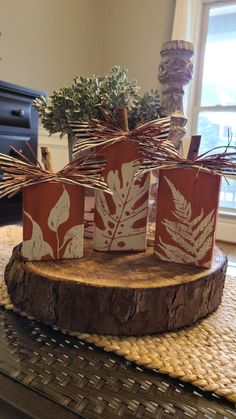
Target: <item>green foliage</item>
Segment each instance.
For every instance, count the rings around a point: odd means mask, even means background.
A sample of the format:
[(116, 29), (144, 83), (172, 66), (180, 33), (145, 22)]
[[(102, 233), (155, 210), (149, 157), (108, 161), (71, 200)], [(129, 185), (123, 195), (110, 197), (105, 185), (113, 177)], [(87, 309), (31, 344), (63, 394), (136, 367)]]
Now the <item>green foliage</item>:
[(143, 97), (138, 95), (139, 88), (137, 84), (136, 80), (129, 81), (127, 75), (127, 70), (115, 65), (105, 77), (85, 77), (79, 76), (74, 79), (72, 85), (68, 87), (63, 87), (56, 91), (48, 98), (41, 97), (34, 101), (34, 106), (38, 111), (43, 125), (51, 134), (59, 132), (61, 136), (70, 132), (69, 121), (85, 121), (91, 118), (98, 118), (101, 116), (99, 107), (105, 108), (112, 116), (116, 108), (126, 106), (129, 112), (129, 126), (132, 128), (142, 121), (160, 117), (164, 112), (160, 105), (158, 92), (155, 89), (145, 93)]
[(129, 81), (127, 75), (128, 71), (120, 67), (114, 66), (111, 70), (104, 78), (101, 84), (100, 92), (101, 102), (101, 106), (105, 109), (111, 113), (113, 113), (116, 108), (121, 107), (127, 107), (128, 110), (131, 110), (134, 105), (139, 98), (138, 93), (139, 88), (136, 80)]
[(151, 90), (144, 93), (143, 97), (139, 97), (135, 104), (132, 108), (129, 114), (129, 123), (130, 129), (142, 122), (157, 119), (166, 115), (164, 108), (160, 105), (160, 98), (158, 90), (156, 88), (155, 90), (151, 89)]

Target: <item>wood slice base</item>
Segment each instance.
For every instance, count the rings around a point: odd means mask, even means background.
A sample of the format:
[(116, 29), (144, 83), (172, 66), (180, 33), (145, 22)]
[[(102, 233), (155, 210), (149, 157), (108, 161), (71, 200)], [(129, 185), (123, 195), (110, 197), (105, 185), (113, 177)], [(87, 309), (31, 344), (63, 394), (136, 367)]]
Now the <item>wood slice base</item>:
[(99, 334), (130, 335), (151, 334), (180, 328), (191, 324), (215, 310), (221, 302), (227, 264), (227, 258), (219, 249), (215, 247), (214, 259), (211, 269), (202, 269), (184, 265), (157, 261), (152, 257), (153, 248), (148, 248), (147, 252), (137, 253), (100, 253), (92, 250), (92, 244), (89, 239), (86, 244), (84, 259), (58, 261), (26, 262), (20, 257), (20, 245), (15, 248), (5, 271), (5, 279), (12, 302), (16, 307), (44, 323), (68, 330)]

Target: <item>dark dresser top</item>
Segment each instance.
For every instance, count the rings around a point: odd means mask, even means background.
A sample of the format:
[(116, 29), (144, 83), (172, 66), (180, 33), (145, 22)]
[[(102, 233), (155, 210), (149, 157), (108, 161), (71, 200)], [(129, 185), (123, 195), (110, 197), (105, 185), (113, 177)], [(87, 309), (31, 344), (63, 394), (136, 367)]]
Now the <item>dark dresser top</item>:
[(15, 93), (29, 97), (35, 98), (36, 97), (43, 96), (47, 96), (47, 93), (45, 92), (30, 88), (21, 86), (7, 82), (0, 80), (0, 92), (11, 93), (11, 92)]

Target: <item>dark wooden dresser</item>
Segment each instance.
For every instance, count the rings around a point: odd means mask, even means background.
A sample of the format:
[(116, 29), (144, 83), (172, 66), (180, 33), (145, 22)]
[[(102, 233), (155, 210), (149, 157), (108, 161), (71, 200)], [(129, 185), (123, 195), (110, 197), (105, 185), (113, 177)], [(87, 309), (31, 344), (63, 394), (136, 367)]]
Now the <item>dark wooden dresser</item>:
[[(29, 150), (25, 142), (29, 142), (35, 153), (37, 154), (38, 130), (38, 115), (36, 110), (32, 108), (32, 103), (35, 98), (42, 95), (46, 96), (46, 93), (16, 85), (6, 82), (0, 81), (0, 152), (9, 155), (14, 155), (11, 149), (12, 146), (24, 154), (29, 157)], [(11, 199), (5, 198), (0, 201), (0, 224), (14, 222), (21, 219), (22, 214), (22, 200), (20, 193)]]

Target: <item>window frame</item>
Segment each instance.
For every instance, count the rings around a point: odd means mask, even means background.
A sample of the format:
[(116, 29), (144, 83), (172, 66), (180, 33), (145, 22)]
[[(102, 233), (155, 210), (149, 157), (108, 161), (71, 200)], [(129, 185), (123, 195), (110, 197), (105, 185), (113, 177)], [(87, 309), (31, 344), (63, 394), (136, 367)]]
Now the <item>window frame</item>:
[(221, 105), (211, 106), (201, 106), (202, 86), (203, 72), (204, 60), (206, 44), (208, 29), (208, 23), (209, 11), (211, 8), (235, 4), (236, 6), (236, 1), (234, 0), (221, 1), (213, 0), (203, 0), (202, 15), (201, 21), (202, 27), (202, 34), (199, 41), (198, 56), (198, 60), (196, 64), (196, 78), (194, 99), (192, 115), (191, 134), (192, 136), (197, 130), (198, 116), (201, 111), (236, 111), (236, 105), (225, 106)]
[[(190, 135), (193, 135), (197, 132), (198, 116), (201, 111), (236, 111), (236, 105), (230, 106), (201, 106), (201, 105), (203, 70), (205, 51), (208, 29), (209, 10), (214, 7), (217, 7), (236, 4), (236, 0), (219, 0), (200, 0), (202, 6), (199, 30), (201, 30), (201, 35), (198, 41), (195, 53), (195, 81), (191, 93), (189, 94), (194, 96), (188, 100), (190, 104), (192, 109), (190, 117), (190, 125), (189, 127)], [(220, 207), (218, 221), (216, 231), (216, 236), (217, 240), (225, 241), (229, 242), (236, 243), (236, 210)]]

